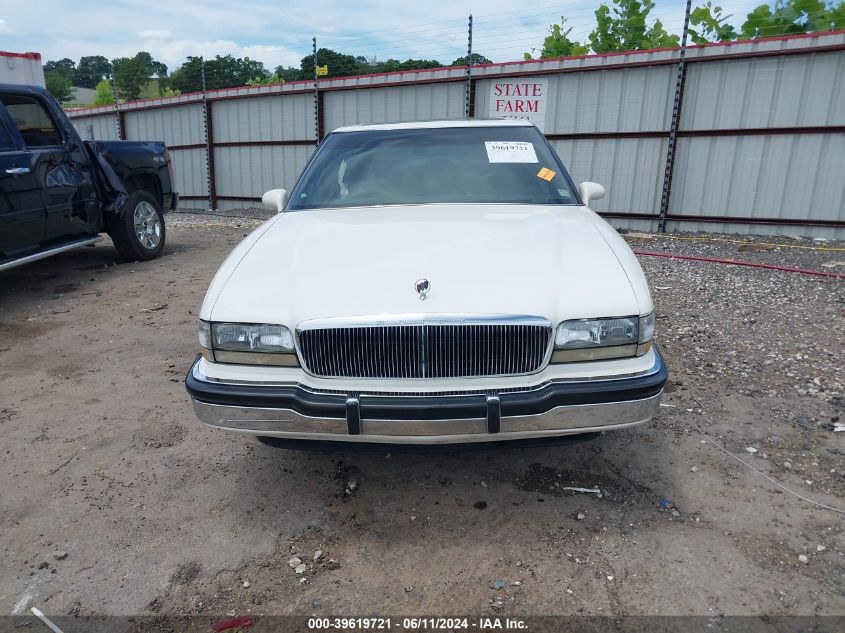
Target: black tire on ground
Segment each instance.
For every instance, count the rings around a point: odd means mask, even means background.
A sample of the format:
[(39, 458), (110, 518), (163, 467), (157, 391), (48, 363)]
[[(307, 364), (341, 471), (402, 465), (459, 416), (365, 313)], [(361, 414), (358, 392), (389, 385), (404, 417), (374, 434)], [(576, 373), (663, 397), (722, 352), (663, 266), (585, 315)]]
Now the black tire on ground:
[(159, 203), (151, 194), (139, 190), (131, 193), (128, 198), (124, 213), (119, 217), (115, 217), (108, 223), (108, 233), (112, 239), (115, 247), (121, 256), (128, 261), (140, 261), (154, 259), (160, 255), (164, 247), (166, 234), (164, 216)]

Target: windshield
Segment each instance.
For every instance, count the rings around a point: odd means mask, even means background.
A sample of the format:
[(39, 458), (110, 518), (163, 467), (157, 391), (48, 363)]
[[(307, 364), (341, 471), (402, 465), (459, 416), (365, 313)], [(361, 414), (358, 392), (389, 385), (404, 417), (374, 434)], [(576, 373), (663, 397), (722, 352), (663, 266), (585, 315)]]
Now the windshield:
[(333, 133), (321, 145), (291, 195), (288, 210), (379, 205), (450, 203), (578, 204), (571, 182), (562, 165), (538, 130), (533, 127), (490, 126), (425, 129), (382, 130)]

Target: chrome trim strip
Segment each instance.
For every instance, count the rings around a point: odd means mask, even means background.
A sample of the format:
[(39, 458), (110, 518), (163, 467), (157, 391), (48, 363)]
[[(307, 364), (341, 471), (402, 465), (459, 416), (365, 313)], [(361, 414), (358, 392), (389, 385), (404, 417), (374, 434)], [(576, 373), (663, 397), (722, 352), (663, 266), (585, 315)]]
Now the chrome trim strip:
[(82, 239), (71, 243), (61, 245), (33, 254), (0, 263), (0, 271), (3, 271), (43, 259), (61, 253), (97, 243), (104, 239), (100, 236)]
[(465, 314), (447, 313), (394, 313), (388, 314), (333, 317), (308, 320), (300, 322), (296, 327), (297, 332), (310, 330), (363, 327), (376, 327), (388, 325), (404, 326), (427, 325), (528, 325), (552, 327), (551, 321), (543, 317), (528, 315), (521, 315), (470, 313)]

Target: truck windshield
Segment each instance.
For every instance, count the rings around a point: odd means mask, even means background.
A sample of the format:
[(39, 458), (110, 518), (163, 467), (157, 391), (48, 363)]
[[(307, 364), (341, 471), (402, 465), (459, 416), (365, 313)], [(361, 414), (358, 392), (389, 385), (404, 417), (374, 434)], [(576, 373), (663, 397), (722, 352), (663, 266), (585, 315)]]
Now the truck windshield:
[(535, 127), (491, 126), (424, 129), (377, 130), (333, 133), (321, 145), (291, 195), (288, 210), (361, 206), (440, 203), (499, 203), (553, 205), (577, 204), (572, 184), (561, 163)]

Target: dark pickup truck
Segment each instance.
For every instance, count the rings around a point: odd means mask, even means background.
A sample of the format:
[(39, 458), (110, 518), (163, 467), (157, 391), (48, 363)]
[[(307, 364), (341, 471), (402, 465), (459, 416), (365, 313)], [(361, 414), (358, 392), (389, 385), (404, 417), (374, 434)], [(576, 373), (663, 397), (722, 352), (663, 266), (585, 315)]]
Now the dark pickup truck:
[(108, 233), (122, 258), (129, 260), (147, 260), (160, 256), (165, 240), (164, 211), (176, 209), (178, 195), (174, 190), (171, 159), (163, 142), (105, 141), (83, 142), (60, 106), (46, 90), (41, 87), (0, 84), (0, 271), (101, 240), (99, 234)]

